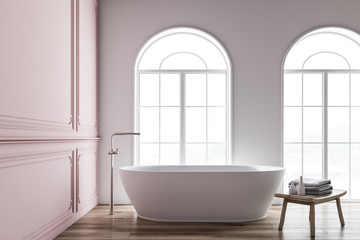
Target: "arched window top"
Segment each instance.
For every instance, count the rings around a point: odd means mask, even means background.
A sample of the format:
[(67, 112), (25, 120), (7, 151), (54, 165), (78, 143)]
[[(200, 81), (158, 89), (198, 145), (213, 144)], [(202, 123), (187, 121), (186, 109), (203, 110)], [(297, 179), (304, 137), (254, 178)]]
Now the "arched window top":
[[(360, 38), (359, 34), (347, 29), (335, 27), (328, 27), (312, 31), (306, 34), (302, 37), (294, 44), (289, 52), (288, 52), (284, 66), (284, 69), (348, 69), (360, 69)], [(318, 65), (314, 65), (315, 61)]]
[(321, 52), (315, 54), (311, 56), (307, 59), (306, 60), (303, 65), (303, 69), (345, 69), (349, 70), (350, 68), (349, 62), (342, 56), (336, 53), (328, 52)]
[(136, 164), (143, 165), (171, 165), (175, 164), (186, 165), (223, 165), (232, 163), (232, 123), (232, 116), (231, 112), (232, 98), (231, 64), (229, 56), (221, 43), (208, 33), (192, 28), (181, 27), (167, 30), (157, 34), (143, 45), (136, 59), (135, 68), (135, 119), (136, 131), (140, 131), (141, 135), (135, 144)]
[[(143, 47), (138, 56), (136, 69), (141, 70), (170, 69), (196, 69), (219, 70), (229, 70), (230, 66), (227, 54), (222, 45), (213, 37), (209, 34), (197, 29), (183, 27), (166, 30), (152, 37)], [(186, 59), (186, 62), (181, 60)]]
[(176, 53), (172, 54), (165, 58), (161, 64), (160, 63), (160, 68), (161, 70), (182, 69), (199, 69), (206, 70), (207, 68), (205, 61), (201, 58), (195, 54), (187, 52), (179, 52), (181, 53)]

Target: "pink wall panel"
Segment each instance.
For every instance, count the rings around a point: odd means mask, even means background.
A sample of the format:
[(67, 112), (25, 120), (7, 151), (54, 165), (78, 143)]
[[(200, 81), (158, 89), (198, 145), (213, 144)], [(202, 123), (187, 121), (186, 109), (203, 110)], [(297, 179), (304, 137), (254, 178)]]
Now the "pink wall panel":
[(96, 34), (97, 36), (97, 30), (96, 26), (97, 16), (94, 6), (95, 2), (87, 0), (79, 0), (79, 22), (80, 26), (79, 31), (79, 44), (80, 46), (78, 50), (79, 58), (79, 79), (78, 100), (79, 128), (81, 131), (96, 127), (97, 123), (97, 86), (96, 82), (97, 78), (97, 62), (92, 59), (96, 59), (97, 47)]
[(0, 9), (0, 28), (1, 32), (0, 45), (0, 84), (0, 139), (19, 138), (44, 138), (84, 136), (89, 137), (97, 137), (97, 132), (97, 37), (97, 2), (93, 0), (56, 0), (52, 1), (44, 0), (28, 1), (24, 0), (16, 1), (6, 0)]
[[(44, 143), (42, 144), (31, 144), (33, 148), (38, 149), (36, 153), (33, 151), (23, 155), (13, 156), (15, 153), (9, 152), (0, 158), (0, 189), (1, 193), (0, 218), (0, 225), (2, 229), (0, 233), (0, 239), (18, 239), (31, 238), (32, 235), (37, 235), (44, 232), (48, 225), (56, 226), (57, 223), (71, 217), (72, 213), (72, 201), (73, 197), (72, 180), (74, 175), (73, 170), (73, 157), (71, 149), (66, 150)], [(2, 152), (7, 152), (6, 146), (0, 145)], [(18, 148), (27, 147), (22, 144), (16, 144)]]
[(91, 209), (97, 205), (97, 147), (99, 139), (97, 135), (97, 28), (96, 23), (97, 1), (93, 0), (2, 0), (0, 10), (0, 195), (0, 239), (52, 239)]
[(98, 181), (97, 172), (98, 161), (97, 160), (97, 150), (96, 146), (87, 145), (89, 146), (81, 147), (78, 150), (78, 156), (77, 163), (76, 167), (78, 168), (77, 173), (77, 184), (78, 182), (77, 189), (78, 205), (76, 206), (77, 210), (81, 212), (87, 209), (89, 205), (93, 205), (94, 200), (97, 200)]
[(1, 4), (0, 13), (1, 19), (0, 24), (1, 34), (0, 51), (1, 81), (0, 96), (1, 122), (3, 116), (11, 117), (19, 121), (34, 120), (52, 122), (57, 124), (68, 125), (72, 112), (71, 90), (72, 86), (71, 64), (72, 58), (71, 50), (72, 36), (71, 19), (72, 15), (71, 0), (61, 0), (51, 1), (45, 0), (27, 1), (23, 0), (19, 1), (7, 0)]

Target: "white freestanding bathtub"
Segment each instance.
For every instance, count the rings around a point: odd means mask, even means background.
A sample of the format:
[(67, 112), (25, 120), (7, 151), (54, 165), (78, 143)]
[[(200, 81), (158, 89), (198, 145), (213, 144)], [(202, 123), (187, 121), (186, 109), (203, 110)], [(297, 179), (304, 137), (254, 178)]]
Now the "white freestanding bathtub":
[(125, 190), (139, 217), (149, 220), (172, 222), (245, 222), (259, 220), (265, 218), (268, 210), (272, 203), (274, 193), (278, 190), (283, 178), (285, 169), (280, 167), (264, 166), (181, 166), (137, 166), (123, 167), (119, 169), (120, 174)]

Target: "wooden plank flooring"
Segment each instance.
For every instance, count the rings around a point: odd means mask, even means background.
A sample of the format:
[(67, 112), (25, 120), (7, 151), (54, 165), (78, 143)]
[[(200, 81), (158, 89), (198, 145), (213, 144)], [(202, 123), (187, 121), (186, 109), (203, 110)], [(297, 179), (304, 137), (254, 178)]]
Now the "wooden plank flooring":
[[(137, 217), (136, 210), (130, 205), (116, 205), (114, 215), (109, 215), (109, 209), (108, 205), (99, 205), (57, 237), (56, 240), (82, 240), (87, 239), (91, 240), (98, 239), (106, 240), (111, 239), (181, 239), (189, 240), (204, 239), (255, 239), (259, 240), (268, 239), (297, 240), (310, 239), (309, 207), (296, 204), (289, 203), (287, 209), (283, 231), (278, 231), (278, 227), (281, 210), (281, 205), (275, 205), (270, 208), (266, 219), (254, 222), (246, 223), (166, 223), (149, 221)], [(329, 240), (338, 240), (343, 239), (360, 240), (360, 203), (342, 203), (342, 207), (345, 221), (345, 226), (341, 227), (337, 212), (337, 208), (335, 202), (320, 204), (315, 207), (316, 229), (316, 236), (312, 239)]]

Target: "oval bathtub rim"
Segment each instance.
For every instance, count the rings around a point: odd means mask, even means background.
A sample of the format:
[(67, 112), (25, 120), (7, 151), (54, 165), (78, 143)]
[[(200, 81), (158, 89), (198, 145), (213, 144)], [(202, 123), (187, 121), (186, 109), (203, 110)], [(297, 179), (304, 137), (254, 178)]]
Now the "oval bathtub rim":
[(123, 171), (135, 172), (168, 173), (227, 173), (244, 173), (273, 172), (278, 172), (285, 171), (285, 168), (277, 166), (257, 165), (145, 165), (143, 166), (127, 166), (119, 167), (118, 170)]

